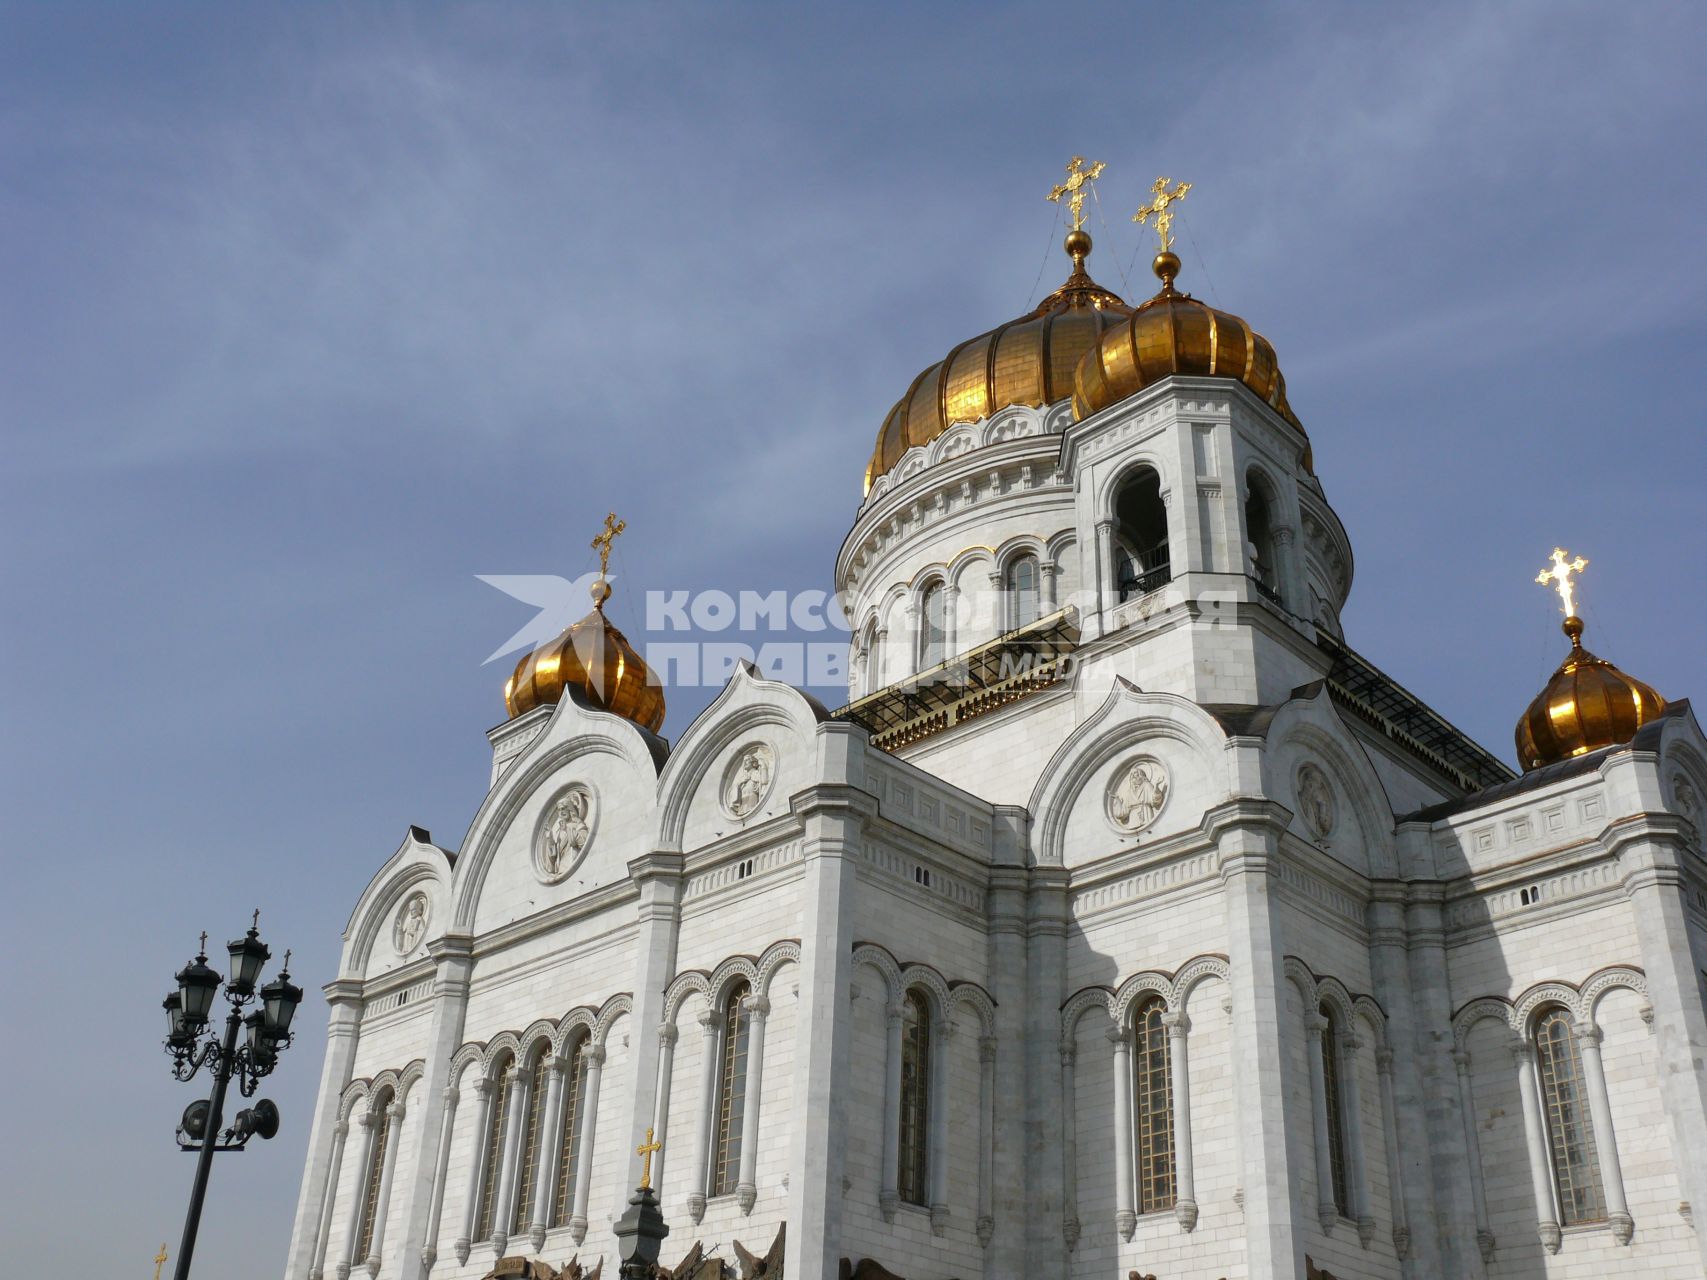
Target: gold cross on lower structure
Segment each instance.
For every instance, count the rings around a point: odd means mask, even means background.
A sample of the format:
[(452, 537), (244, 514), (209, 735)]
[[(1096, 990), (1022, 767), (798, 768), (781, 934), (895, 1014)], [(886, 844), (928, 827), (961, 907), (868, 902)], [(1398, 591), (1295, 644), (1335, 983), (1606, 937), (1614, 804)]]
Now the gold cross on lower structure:
[(164, 1241), (160, 1247), (159, 1253), (154, 1260), (155, 1266), (154, 1280), (159, 1280), (161, 1269), (167, 1258), (167, 1250)]
[(636, 1149), (636, 1153), (643, 1157), (643, 1168), (639, 1187), (648, 1190), (651, 1186), (651, 1167), (653, 1154), (661, 1150), (662, 1144), (654, 1140), (654, 1129), (650, 1125), (646, 1133), (646, 1141)]
[(1567, 560), (1567, 551), (1557, 547), (1552, 551), (1552, 565), (1540, 573), (1536, 579), (1537, 583), (1544, 586), (1553, 585), (1561, 599), (1566, 617), (1575, 617), (1574, 589), (1571, 580), (1572, 576), (1579, 574), (1587, 567), (1588, 561), (1580, 555), (1573, 560)]
[(1183, 199), (1193, 187), (1191, 183), (1182, 181), (1175, 184), (1172, 191), (1168, 190), (1170, 179), (1159, 176), (1152, 185), (1152, 200), (1133, 215), (1132, 220), (1142, 226), (1152, 218), (1161, 243), (1161, 251), (1169, 252), (1173, 242), (1171, 227), (1175, 215), (1167, 210), (1170, 205)]
[(1105, 162), (1095, 162), (1088, 171), (1084, 169), (1085, 157), (1075, 155), (1066, 166), (1068, 181), (1054, 186), (1046, 198), (1052, 202), (1060, 203), (1065, 197), (1071, 211), (1073, 231), (1081, 229), (1084, 223), (1083, 206), (1088, 185), (1096, 180), (1106, 167)]
[(626, 521), (618, 519), (613, 511), (607, 514), (603, 531), (592, 540), (591, 545), (600, 555), (600, 571), (601, 577), (607, 574), (612, 545), (616, 537), (623, 533), (626, 528)]

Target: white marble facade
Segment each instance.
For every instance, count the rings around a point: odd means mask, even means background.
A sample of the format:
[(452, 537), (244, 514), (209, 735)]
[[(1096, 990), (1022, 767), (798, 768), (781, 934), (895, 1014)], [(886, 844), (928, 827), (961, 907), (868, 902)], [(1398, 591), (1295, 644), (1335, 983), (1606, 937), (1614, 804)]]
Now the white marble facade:
[[(786, 1222), (788, 1276), (835, 1277), (840, 1260), (872, 1258), (902, 1277), (1294, 1277), (1311, 1263), (1337, 1276), (1425, 1279), (1707, 1275), (1691, 1204), (1706, 1204), (1707, 894), (1696, 797), (1707, 795), (1707, 740), (1683, 703), (1627, 744), (1511, 781), (1476, 775), (1346, 691), (1334, 668), (1352, 552), (1292, 429), (1234, 381), (1173, 378), (1076, 425), (1062, 408), (1005, 411), (911, 454), (868, 494), (836, 565), (854, 607), (854, 696), (906, 679), (926, 657), (915, 623), (932, 582), (956, 596), (943, 651), (958, 654), (1030, 619), (1072, 607), (1081, 639), (1071, 670), (1049, 685), (891, 751), (798, 692), (743, 671), (671, 745), (571, 697), (492, 730), (493, 785), (456, 851), (413, 829), (354, 906), (330, 1000), (332, 1029), (285, 1276), (473, 1280), (508, 1253), (616, 1265), (611, 1225), (641, 1173), (635, 1147), (655, 1128), (669, 1263), (697, 1240), (731, 1260), (736, 1239), (759, 1255)], [(1537, 1061), (1536, 1027), (1563, 1015), (1572, 1030), (1593, 1148), (1594, 1220), (1568, 1222)], [(1136, 1066), (1142, 1017), (1165, 1043), (1172, 1193), (1148, 1203)], [(1120, 598), (1126, 486), (1141, 474), (1165, 510), (1168, 580)], [(716, 1084), (729, 999), (741, 1000), (749, 1036), (739, 1158), (718, 1169)], [(922, 1181), (900, 1178), (902, 1089), (927, 1098)], [(1017, 607), (1003, 588), (1016, 556), (1037, 561), (1036, 601)], [(929, 1020), (929, 1070), (904, 1085), (903, 1039)], [(494, 1113), (508, 1117), (496, 1168), (485, 1167)], [(540, 1174), (518, 1167), (532, 1125)], [(568, 1151), (562, 1118), (572, 1096), (580, 1112)]]

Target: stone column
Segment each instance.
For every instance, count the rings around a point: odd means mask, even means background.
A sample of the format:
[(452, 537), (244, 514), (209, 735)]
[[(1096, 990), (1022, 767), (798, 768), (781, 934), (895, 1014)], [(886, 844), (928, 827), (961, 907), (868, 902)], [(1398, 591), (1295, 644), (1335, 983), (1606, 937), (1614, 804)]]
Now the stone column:
[(360, 1030), (363, 983), (358, 979), (340, 979), (324, 988), (330, 1008), (328, 1040), (309, 1136), (306, 1172), (301, 1185), (286, 1265), (286, 1275), (294, 1279), (312, 1273), (316, 1280), (323, 1276), (330, 1206), (336, 1195), (337, 1165), (341, 1160), (347, 1124), (339, 1115), (345, 1089), (349, 1086)]
[(1510, 1047), (1518, 1074), (1528, 1157), (1537, 1216), (1537, 1235), (1549, 1253), (1557, 1253), (1561, 1243), (1561, 1233), (1553, 1184), (1551, 1166), (1533, 1049), (1526, 1040), (1519, 1040)]
[(1176, 1193), (1175, 1216), (1182, 1230), (1189, 1233), (1194, 1230), (1200, 1212), (1195, 1197), (1188, 1046), (1191, 1023), (1186, 1013), (1181, 1011), (1163, 1013), (1162, 1019), (1168, 1035), (1170, 1077), (1173, 1109)]
[(1344, 1040), (1340, 1069), (1345, 1117), (1345, 1135), (1349, 1165), (1349, 1196), (1353, 1201), (1348, 1215), (1354, 1219), (1361, 1245), (1367, 1249), (1373, 1239), (1376, 1227), (1372, 1211), (1362, 1127), (1362, 1107), (1358, 1060), (1364, 1042), (1349, 1033)]
[(475, 1143), (475, 1158), (471, 1164), (471, 1177), (465, 1202), (463, 1231), (454, 1244), (454, 1252), (459, 1266), (466, 1264), (471, 1249), (472, 1239), (478, 1223), (478, 1216), (487, 1165), (491, 1155), (489, 1133), (493, 1100), (501, 1083), (481, 1075), (476, 1081), (474, 1087), (478, 1100), (477, 1123), (474, 1133)]
[(930, 1090), (931, 1104), (928, 1113), (930, 1125), (930, 1157), (928, 1168), (930, 1187), (930, 1219), (933, 1235), (941, 1236), (945, 1233), (950, 1215), (948, 1178), (950, 1162), (949, 1144), (948, 1055), (955, 1031), (953, 1023), (946, 1017), (934, 1018)]
[(423, 1273), (429, 1273), (437, 1260), (437, 1251), (455, 1124), (460, 1092), (455, 1085), (447, 1085), (444, 1092), (441, 1131), (434, 1168), (433, 1188), (421, 1257)]
[(992, 1200), (992, 1184), (994, 1165), (995, 1092), (994, 1077), (997, 1040), (992, 1036), (982, 1036), (979, 1041), (980, 1069), (979, 1117), (980, 1143), (977, 1220), (975, 1228), (981, 1247), (988, 1248), (993, 1233)]
[(334, 1127), (328, 1174), (325, 1183), (318, 1215), (309, 1275), (310, 1280), (323, 1280), (326, 1253), (328, 1246), (331, 1222), (335, 1206), (337, 1186), (348, 1129), (348, 1121), (338, 1120)]
[[(1684, 885), (1684, 850), (1682, 820), (1670, 816), (1646, 821), (1646, 832), (1631, 824), (1631, 836), (1613, 849), (1626, 869), (1624, 888), (1632, 905), (1651, 1007), (1657, 1072), (1672, 1139), (1672, 1150), (1682, 1198), (1697, 1212), (1707, 1203), (1707, 1073), (1700, 1065), (1707, 1060), (1707, 1012), (1702, 1001), (1685, 912)], [(1694, 1238), (1702, 1273), (1707, 1275), (1707, 1230), (1696, 1229)], [(1651, 807), (1665, 803), (1656, 797)]]
[[(664, 993), (675, 972), (682, 896), (685, 888), (685, 856), (679, 853), (652, 851), (628, 862), (629, 876), (640, 892), (637, 906), (636, 969), (633, 980), (626, 1085), (626, 1171), (612, 1210), (621, 1211), (640, 1179), (641, 1159), (638, 1150), (650, 1126), (662, 1137), (663, 1130), (657, 1128), (656, 1092), (659, 1086), (660, 1030), (663, 1024)], [(662, 1186), (654, 1161), (654, 1187)]]
[(1484, 1262), (1491, 1261), (1496, 1242), (1490, 1226), (1475, 1115), (1473, 1092), (1469, 1070), (1471, 1060), (1467, 1051), (1459, 1050), (1452, 1055), (1456, 1064), (1465, 1142), (1469, 1157), (1468, 1167), (1470, 1178), (1478, 1248)]
[[(1218, 830), (1233, 1006), (1232, 1049), (1236, 1080), (1235, 1118), (1242, 1155), (1247, 1269), (1250, 1276), (1301, 1276), (1305, 1271), (1299, 1192), (1291, 1155), (1297, 1142), (1287, 1108), (1289, 1066), (1285, 1044), (1293, 1034), (1285, 1017), (1287, 981), (1284, 972), (1284, 938), (1273, 884), (1278, 874), (1276, 843), (1289, 814), (1271, 802), (1242, 797), (1210, 815)], [(1229, 748), (1239, 753), (1238, 770), (1248, 777), (1258, 770), (1246, 757), (1247, 740), (1235, 739)]]
[(788, 1143), (787, 1233), (784, 1268), (789, 1277), (834, 1276), (842, 1255), (843, 1182), (847, 1131), (846, 1103), (851, 1059), (850, 997), (858, 888), (855, 872), (862, 829), (876, 814), (876, 800), (859, 787), (864, 781), (865, 735), (849, 724), (820, 725), (817, 748), (823, 777), (830, 779), (794, 795), (790, 806), (803, 831), (798, 898), (801, 904), (801, 952), (798, 1013), (794, 1033), (792, 1113)]
[(1134, 1201), (1134, 1169), (1132, 1151), (1133, 1123), (1133, 1083), (1130, 1056), (1130, 1034), (1125, 1026), (1110, 1027), (1107, 1034), (1111, 1045), (1114, 1095), (1114, 1136), (1116, 1225), (1121, 1238), (1130, 1241), (1135, 1230), (1136, 1216)]
[(581, 1051), (588, 1062), (580, 1105), (578, 1147), (576, 1154), (574, 1204), (570, 1222), (571, 1236), (577, 1246), (584, 1242), (588, 1223), (587, 1219), (594, 1148), (596, 1137), (599, 1091), (606, 1051), (602, 1045), (586, 1044)]
[(1038, 866), (1031, 869), (1027, 922), (1026, 1074), (1027, 1128), (1027, 1189), (1025, 1223), (1028, 1239), (1024, 1271), (1031, 1276), (1066, 1275), (1069, 1256), (1065, 1247), (1066, 1195), (1062, 1167), (1044, 1153), (1062, 1150), (1064, 1140), (1059, 1045), (1061, 1004), (1066, 995), (1066, 947), (1069, 874), (1060, 866)]
[(702, 1220), (706, 1205), (710, 1135), (716, 1114), (721, 1021), (715, 1009), (708, 1006), (698, 1016), (702, 1034), (701, 1077), (700, 1104), (694, 1132), (691, 1192), (688, 1197), (689, 1216), (696, 1225)]
[[(1027, 1138), (1031, 1108), (1026, 1063), (1028, 1037), (1025, 896), (1024, 837), (1030, 818), (1023, 810), (999, 810), (995, 834), (999, 864), (991, 867), (985, 905), (988, 927), (987, 956), (1000, 1052), (995, 1064), (995, 1086), (1004, 1103), (995, 1113), (991, 1260), (1002, 1259), (1004, 1271), (991, 1270), (991, 1277), (1020, 1274), (1025, 1264), (1027, 1234), (1031, 1211), (1027, 1190), (1030, 1168)], [(1070, 1209), (1063, 1216), (1071, 1223)]]
[[(1408, 968), (1405, 912), (1406, 884), (1399, 880), (1373, 880), (1366, 914), (1371, 972), (1376, 995), (1387, 1015), (1386, 1037), (1389, 1048), (1377, 1062), (1386, 1061), (1384, 1105), (1392, 1105), (1388, 1159), (1393, 1188), (1402, 1188), (1402, 1199), (1394, 1201), (1394, 1249), (1404, 1265), (1404, 1275), (1421, 1279), (1443, 1273), (1437, 1236), (1433, 1229), (1431, 1147), (1426, 1138), (1429, 1122), (1415, 1049), (1417, 1016)], [(1395, 1137), (1402, 1131), (1408, 1140), (1400, 1146)]]
[(899, 1203), (898, 1186), (900, 1108), (904, 1020), (904, 1007), (898, 994), (886, 1006), (886, 1060), (883, 1133), (879, 1204), (885, 1221), (892, 1221)]
[(749, 1022), (743, 1106), (739, 1181), (737, 1185), (737, 1201), (743, 1214), (749, 1214), (756, 1201), (756, 1164), (759, 1141), (759, 1128), (762, 1098), (765, 1030), (771, 1006), (767, 995), (751, 994), (743, 999)]
[(400, 1143), (400, 1132), (406, 1112), (405, 1104), (401, 1100), (392, 1102), (386, 1112), (387, 1128), (383, 1162), (366, 1266), (371, 1277), (377, 1277), (381, 1264), (394, 1174)]
[(365, 1197), (366, 1181), (369, 1176), (375, 1138), (375, 1117), (364, 1109), (354, 1118), (361, 1133), (361, 1156), (357, 1166), (358, 1179), (349, 1203), (346, 1221), (346, 1235), (343, 1247), (344, 1255), (337, 1266), (338, 1280), (347, 1280), (354, 1265)]
[(540, 1117), (541, 1131), (533, 1189), (533, 1203), (528, 1207), (529, 1239), (535, 1253), (542, 1249), (549, 1222), (561, 1155), (562, 1125), (566, 1075), (573, 1061), (554, 1053), (547, 1064), (547, 1095)]
[(1064, 1195), (1063, 1232), (1068, 1252), (1074, 1251), (1080, 1237), (1081, 1225), (1077, 1212), (1077, 1192), (1078, 1170), (1076, 1131), (1076, 1042), (1064, 1038), (1060, 1046), (1061, 1078), (1062, 1082), (1063, 1176)]
[(654, 1116), (652, 1128), (661, 1147), (654, 1155), (652, 1183), (661, 1189), (664, 1184), (664, 1164), (670, 1145), (664, 1140), (668, 1131), (672, 1084), (674, 1051), (678, 1038), (678, 1029), (673, 1022), (659, 1027), (658, 1038), (660, 1051)]
[(1329, 1022), (1318, 1013), (1310, 1012), (1305, 1014), (1306, 1056), (1310, 1079), (1318, 1195), (1318, 1218), (1324, 1234), (1330, 1236), (1337, 1221), (1339, 1209), (1335, 1197), (1332, 1174), (1332, 1157), (1324, 1065), (1324, 1034)]
[[(1101, 612), (1106, 616), (1118, 602), (1118, 575), (1114, 557), (1113, 521), (1103, 520), (1096, 524), (1096, 557), (1098, 574), (1096, 589)], [(1105, 616), (1102, 629), (1106, 632), (1108, 624)]]
[(500, 1149), (500, 1175), (495, 1187), (497, 1202), (493, 1220), (492, 1244), (497, 1255), (502, 1256), (507, 1248), (513, 1215), (525, 1136), (523, 1132), (527, 1117), (528, 1074), (518, 1056), (511, 1064), (507, 1084), (506, 1129)]
[[(430, 1019), (421, 1087), (419, 1132), (423, 1142), (442, 1130), (453, 1060), (463, 1041), (469, 986), (473, 969), (472, 934), (449, 933), (426, 944), (435, 965)], [(401, 1207), (399, 1248), (393, 1250), (396, 1280), (423, 1280), (436, 1259), (437, 1240), (444, 1195), (442, 1178), (436, 1178), (432, 1163), (418, 1158), (408, 1164), (409, 1174), (396, 1188)], [(428, 1237), (432, 1240), (433, 1257), (428, 1257)]]
[[(1377, 1048), (1376, 1059), (1382, 1118), (1382, 1132), (1393, 1220), (1392, 1236), (1396, 1254), (1403, 1264), (1408, 1259), (1410, 1240), (1407, 1211), (1404, 1170), (1399, 1155), (1398, 1133), (1393, 1081), (1393, 1054), (1390, 1048)], [(1412, 1275), (1414, 1270), (1407, 1265), (1402, 1268), (1403, 1274)]]
[(1595, 1133), (1597, 1153), (1608, 1224), (1618, 1244), (1629, 1245), (1633, 1235), (1633, 1220), (1628, 1210), (1615, 1131), (1613, 1125), (1601, 1054), (1602, 1031), (1593, 1021), (1575, 1024), (1587, 1094)]
[(1045, 616), (1055, 611), (1059, 606), (1057, 602), (1057, 576), (1059, 566), (1052, 561), (1039, 560), (1040, 588), (1040, 612)]

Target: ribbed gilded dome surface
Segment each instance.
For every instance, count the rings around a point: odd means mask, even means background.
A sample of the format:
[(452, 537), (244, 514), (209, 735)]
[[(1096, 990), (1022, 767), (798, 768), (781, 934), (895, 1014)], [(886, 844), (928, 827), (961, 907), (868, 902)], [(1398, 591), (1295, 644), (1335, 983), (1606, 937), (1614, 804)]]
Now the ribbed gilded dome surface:
[[(1237, 378), (1303, 435), (1303, 427), (1287, 401), (1285, 382), (1272, 345), (1241, 318), (1216, 309), (1172, 287), (1180, 262), (1174, 254), (1159, 253), (1154, 267), (1163, 280), (1163, 290), (1131, 312), (1128, 319), (1107, 329), (1077, 367), (1073, 397), (1074, 420), (1082, 420), (1171, 375)], [(1305, 466), (1312, 465), (1306, 441)]]
[(1517, 755), (1525, 772), (1603, 747), (1629, 742), (1640, 727), (1665, 711), (1666, 702), (1654, 689), (1583, 648), (1580, 641), (1583, 625), (1579, 618), (1569, 616), (1562, 625), (1573, 646), (1570, 653), (1518, 722), (1515, 735)]
[(1004, 408), (1017, 405), (1040, 407), (1068, 398), (1073, 392), (1075, 367), (1107, 328), (1132, 313), (1121, 298), (1092, 280), (1083, 267), (1091, 248), (1091, 236), (1079, 229), (1069, 233), (1064, 246), (1075, 262), (1069, 279), (1030, 313), (957, 345), (947, 356), (918, 375), (884, 420), (865, 478), (865, 489), (897, 463), (908, 448), (933, 441), (955, 423), (981, 421)]
[(663, 693), (638, 653), (603, 613), (603, 601), (610, 589), (602, 580), (595, 587), (595, 609), (551, 641), (520, 659), (503, 692), (507, 710), (512, 719), (538, 706), (559, 702), (565, 687), (574, 685), (592, 705), (611, 711), (654, 733), (662, 727), (666, 709)]

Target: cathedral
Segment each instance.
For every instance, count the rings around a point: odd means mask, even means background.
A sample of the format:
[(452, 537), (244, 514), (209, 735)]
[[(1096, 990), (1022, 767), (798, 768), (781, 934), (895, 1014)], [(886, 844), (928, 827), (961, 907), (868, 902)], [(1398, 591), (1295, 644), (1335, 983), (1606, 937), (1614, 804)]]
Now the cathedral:
[(667, 690), (606, 616), (602, 576), (588, 616), (520, 661), (504, 689), (487, 792), (458, 846), (412, 826), (353, 906), (329, 1000), (330, 1028), (285, 1280), (615, 1276), (622, 1256), (613, 1228), (638, 1186), (652, 1186), (670, 1233), (651, 1275), (708, 1279), (1492, 1280), (1707, 1276), (1707, 1075), (1707, 870), (1702, 851), (1707, 741), (1691, 710), (1588, 651), (1574, 598), (1586, 562), (1556, 550), (1540, 577), (1562, 602), (1561, 664), (1543, 689), (1513, 691), (1518, 774), (1383, 672), (1341, 629), (1354, 558), (1272, 347), (1251, 325), (1182, 289), (1168, 206), (1189, 188), (1159, 180), (1139, 218), (1160, 233), (1155, 295), (1134, 305), (1093, 280), (1081, 204), (1094, 169), (1076, 160), (1053, 196), (1071, 211), (1064, 282), (1027, 313), (960, 343), (912, 378), (882, 420), (833, 575), (851, 622), (848, 701), (839, 711), (745, 666), (673, 742), (660, 736)]

